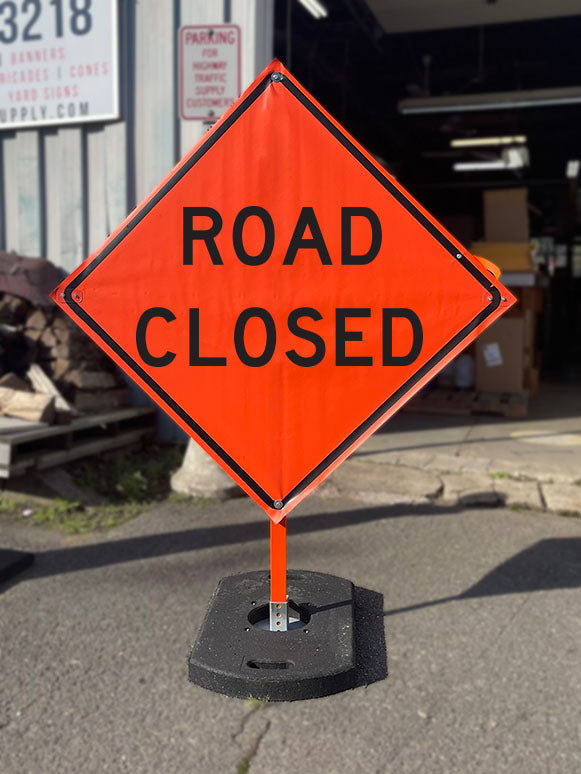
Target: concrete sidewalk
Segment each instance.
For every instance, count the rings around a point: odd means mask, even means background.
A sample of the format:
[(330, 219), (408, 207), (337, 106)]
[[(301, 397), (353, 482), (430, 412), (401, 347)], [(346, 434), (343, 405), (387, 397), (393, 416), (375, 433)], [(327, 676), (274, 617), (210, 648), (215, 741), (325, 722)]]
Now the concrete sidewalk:
[(548, 510), (559, 513), (581, 513), (581, 389), (564, 386), (543, 385), (540, 395), (531, 402), (530, 418), (523, 420), (507, 420), (493, 417), (475, 416), (460, 417), (422, 414), (400, 413), (386, 423), (385, 428), (373, 435), (323, 487), (320, 494), (331, 496), (340, 495), (380, 504), (433, 502), (448, 505), (505, 505)]
[(258, 705), (217, 695), (187, 683), (187, 654), (220, 576), (263, 568), (268, 562), (268, 521), (248, 498), (198, 507), (166, 504), (105, 535), (71, 538), (20, 524), (0, 523), (3, 546), (36, 551), (36, 563), (0, 595), (0, 770), (4, 774), (98, 774), (104, 772), (142, 774), (266, 774), (302, 771), (312, 774), (375, 773), (486, 774), (566, 774), (581, 770), (579, 699), (581, 691), (581, 521), (538, 512), (432, 506), (368, 506), (343, 499), (326, 500), (312, 496), (289, 517), (289, 566), (341, 575), (382, 596), (389, 675), (385, 679), (385, 652), (373, 629), (361, 632), (375, 661), (375, 675), (369, 685), (327, 698), (295, 703)]

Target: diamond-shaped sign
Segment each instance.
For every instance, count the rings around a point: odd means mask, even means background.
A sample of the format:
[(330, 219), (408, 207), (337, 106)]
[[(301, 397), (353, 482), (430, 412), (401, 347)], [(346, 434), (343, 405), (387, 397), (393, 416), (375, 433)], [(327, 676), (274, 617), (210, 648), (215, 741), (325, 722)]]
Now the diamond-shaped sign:
[(278, 61), (271, 64), (214, 127), (104, 244), (55, 291), (52, 298), (244, 488), (276, 523), (439, 370), (515, 301), (493, 275), (448, 233), (314, 101)]

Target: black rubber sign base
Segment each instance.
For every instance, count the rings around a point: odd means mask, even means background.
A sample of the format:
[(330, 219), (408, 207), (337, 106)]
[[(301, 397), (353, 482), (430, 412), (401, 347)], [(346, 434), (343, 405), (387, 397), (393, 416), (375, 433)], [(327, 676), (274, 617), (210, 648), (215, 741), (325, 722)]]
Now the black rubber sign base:
[(354, 687), (356, 680), (354, 637), (354, 587), (350, 581), (330, 575), (305, 571), (289, 571), (287, 578), (289, 605), (289, 630), (285, 632), (268, 630), (268, 609), (270, 586), (268, 571), (259, 571), (222, 578), (212, 599), (200, 632), (189, 659), (189, 677), (192, 682), (208, 689), (234, 697), (245, 698), (252, 697), (277, 701), (289, 701), (324, 696)]

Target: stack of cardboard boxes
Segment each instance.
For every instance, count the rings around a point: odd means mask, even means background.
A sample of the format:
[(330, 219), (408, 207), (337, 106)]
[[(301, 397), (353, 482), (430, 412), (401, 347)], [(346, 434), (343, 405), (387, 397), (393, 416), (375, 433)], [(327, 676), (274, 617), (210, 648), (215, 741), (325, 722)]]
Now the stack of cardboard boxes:
[[(536, 283), (535, 269), (531, 259), (527, 192), (526, 188), (516, 188), (484, 191), (484, 229), (485, 241), (471, 243), (473, 255), (484, 257), (496, 264), (502, 272), (501, 281), (506, 282), (517, 297), (518, 303), (502, 318), (495, 323), (480, 336), (476, 344), (476, 390), (483, 392), (510, 393), (535, 392), (538, 387), (539, 367), (539, 354), (537, 350), (537, 321), (543, 305), (542, 288)], [(510, 273), (510, 282), (507, 282), (506, 273)]]
[(484, 241), (472, 243), (472, 253), (487, 258), (494, 263), (504, 272), (529, 272), (533, 270), (529, 225), (527, 188), (515, 188), (512, 189), (488, 190), (484, 192), (483, 202), (484, 208)]

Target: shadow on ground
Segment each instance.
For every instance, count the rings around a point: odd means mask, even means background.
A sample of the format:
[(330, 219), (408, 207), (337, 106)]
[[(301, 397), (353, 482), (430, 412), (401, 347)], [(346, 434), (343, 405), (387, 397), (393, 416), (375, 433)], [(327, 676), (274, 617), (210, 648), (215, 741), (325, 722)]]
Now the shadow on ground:
[[(2, 587), (22, 580), (31, 580), (149, 558), (269, 539), (267, 519), (257, 521), (211, 527), (199, 527), (181, 531), (142, 536), (47, 551), (36, 554), (35, 565)], [(581, 587), (581, 538), (555, 538), (540, 541), (507, 560), (459, 595), (439, 598), (409, 606), (384, 611), (383, 615), (388, 616), (464, 599), (545, 590)], [(305, 534), (394, 518), (414, 516), (435, 516), (443, 518), (459, 514), (463, 510), (457, 507), (445, 508), (428, 505), (361, 508), (350, 510), (292, 517), (292, 534)], [(377, 598), (368, 598), (371, 607), (375, 609)]]
[(581, 587), (581, 538), (552, 538), (540, 541), (505, 561), (461, 594), (440, 598), (409, 606), (385, 611), (385, 616), (417, 610), (459, 600), (515, 593), (521, 593)]
[[(198, 527), (187, 530), (161, 533), (51, 550), (37, 553), (34, 568), (20, 578), (29, 579), (46, 577), (161, 556), (213, 548), (221, 546), (241, 544), (268, 539), (269, 531), (268, 519), (262, 518), (260, 520), (208, 527)], [(377, 507), (292, 517), (291, 530), (293, 535), (310, 533), (356, 525), (386, 519), (414, 516), (448, 516), (462, 512), (460, 508), (444, 508), (428, 505), (414, 506)]]

